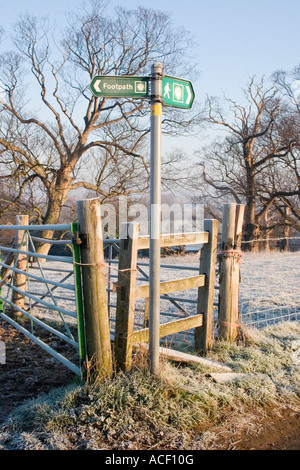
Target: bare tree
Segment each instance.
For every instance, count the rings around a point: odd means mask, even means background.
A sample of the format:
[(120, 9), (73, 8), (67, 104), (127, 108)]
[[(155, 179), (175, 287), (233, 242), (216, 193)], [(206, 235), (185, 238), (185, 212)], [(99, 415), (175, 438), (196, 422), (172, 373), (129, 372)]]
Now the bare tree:
[[(220, 139), (198, 154), (203, 170), (202, 176), (205, 183), (214, 190), (214, 194), (218, 197), (222, 195), (232, 199), (236, 202), (245, 204), (245, 218), (244, 237), (246, 241), (259, 239), (262, 234), (262, 223), (273, 206), (277, 207), (280, 200), (292, 203), (292, 198), (299, 196), (299, 182), (295, 176), (295, 168), (299, 162), (295, 155), (297, 142), (287, 126), (287, 112), (275, 86), (266, 89), (263, 80), (256, 84), (253, 78), (245, 91), (246, 105), (241, 105), (231, 100), (226, 100), (232, 117), (226, 117), (218, 102), (208, 99), (208, 121), (226, 130), (228, 134), (224, 139)], [(259, 245), (255, 242), (248, 245), (248, 249), (256, 249)]]
[[(126, 98), (115, 100), (93, 96), (89, 88), (92, 78), (97, 75), (149, 75), (151, 64), (157, 60), (163, 61), (167, 70), (176, 72), (179, 64), (189, 70), (186, 58), (191, 41), (188, 33), (174, 29), (169, 18), (166, 14), (144, 8), (129, 11), (118, 7), (112, 19), (107, 15), (103, 1), (91, 1), (82, 14), (69, 16), (69, 21), (59, 44), (53, 38), (53, 30), (47, 21), (28, 16), (22, 17), (16, 27), (14, 42), (18, 52), (4, 53), (1, 58), (1, 97), (0, 101), (1, 129), (0, 140), (2, 165), (9, 165), (11, 170), (22, 175), (24, 184), (37, 179), (47, 200), (47, 207), (43, 217), (43, 224), (53, 224), (58, 222), (62, 209), (71, 191), (82, 189), (93, 191), (104, 200), (117, 195), (143, 191), (147, 188), (149, 174), (145, 138), (149, 134), (148, 100)], [(169, 108), (164, 120), (164, 131), (170, 133), (185, 129), (197, 120), (198, 116), (183, 117)], [(29, 75), (34, 77), (34, 82), (29, 82), (29, 102), (25, 101), (26, 91), (25, 78)], [(43, 232), (44, 238), (51, 237), (51, 233)], [(44, 246), (44, 253), (50, 247)]]
[[(278, 71), (273, 74), (274, 81), (278, 88), (287, 109), (286, 116), (281, 121), (281, 132), (282, 138), (286, 141), (293, 141), (294, 145), (289, 154), (282, 163), (283, 167), (289, 169), (288, 175), (284, 178), (285, 184), (285, 192), (280, 195), (280, 200), (277, 206), (278, 210), (282, 216), (285, 214), (285, 224), (294, 227), (300, 232), (300, 64), (291, 71)], [(288, 189), (292, 187), (296, 188), (292, 198), (288, 196)]]

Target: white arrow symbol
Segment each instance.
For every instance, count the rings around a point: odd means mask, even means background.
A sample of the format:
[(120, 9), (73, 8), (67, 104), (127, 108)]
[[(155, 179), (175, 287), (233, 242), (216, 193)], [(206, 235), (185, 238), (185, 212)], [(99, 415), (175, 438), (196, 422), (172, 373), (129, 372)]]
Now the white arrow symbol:
[(186, 84), (187, 94), (186, 104), (189, 104), (191, 100), (192, 96), (192, 94), (190, 90), (190, 87), (187, 85)]
[(101, 93), (100, 84), (101, 80), (100, 79), (96, 79), (98, 80), (95, 80), (94, 84), (94, 88), (97, 92)]

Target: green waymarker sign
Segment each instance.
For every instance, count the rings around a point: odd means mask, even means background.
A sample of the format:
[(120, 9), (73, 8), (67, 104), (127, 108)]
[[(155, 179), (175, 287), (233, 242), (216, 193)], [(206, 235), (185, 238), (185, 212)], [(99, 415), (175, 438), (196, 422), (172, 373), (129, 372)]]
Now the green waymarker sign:
[(91, 90), (95, 96), (100, 97), (109, 97), (118, 98), (122, 97), (141, 98), (149, 97), (148, 96), (149, 77), (113, 76), (95, 76), (92, 81), (90, 86)]
[[(115, 76), (95, 76), (90, 85), (91, 90), (94, 95), (98, 97), (119, 98), (123, 97), (134, 98), (150, 98), (150, 77)], [(168, 76), (163, 76), (162, 81), (162, 96), (163, 104), (167, 106), (189, 109), (193, 103), (195, 95), (191, 82), (177, 78)]]
[(165, 105), (169, 106), (182, 108), (187, 109), (191, 108), (195, 96), (193, 88), (191, 82), (173, 77), (168, 76), (164, 76), (162, 80), (162, 98)]

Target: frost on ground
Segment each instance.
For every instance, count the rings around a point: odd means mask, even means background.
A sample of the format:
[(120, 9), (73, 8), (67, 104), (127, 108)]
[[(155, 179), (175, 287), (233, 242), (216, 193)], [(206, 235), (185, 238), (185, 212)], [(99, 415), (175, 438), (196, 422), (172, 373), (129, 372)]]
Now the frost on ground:
[[(0, 414), (0, 424), (13, 410), (18, 421), (11, 422), (11, 428), (5, 427), (2, 436), (0, 430), (0, 447), (12, 449), (63, 449), (93, 446), (97, 448), (118, 448), (122, 445), (150, 448), (200, 449), (204, 448), (219, 449), (271, 449), (299, 448), (299, 322), (287, 322), (272, 326), (268, 336), (264, 329), (247, 331), (248, 342), (252, 342), (252, 349), (246, 344), (236, 344), (224, 348), (221, 355), (221, 345), (211, 353), (211, 360), (219, 360), (230, 365), (242, 378), (229, 384), (218, 383), (198, 366), (176, 369), (164, 363), (169, 369), (167, 388), (155, 386), (155, 394), (147, 383), (137, 387), (136, 374), (129, 383), (127, 376), (121, 374), (117, 380), (125, 380), (118, 389), (113, 381), (109, 391), (114, 394), (111, 408), (107, 404), (109, 387), (103, 386), (103, 395), (94, 397), (89, 406), (82, 391), (68, 397), (78, 400), (82, 413), (78, 414), (78, 403), (62, 402), (59, 410), (44, 398), (25, 406), (21, 411), (15, 408), (27, 398), (38, 397), (43, 393), (61, 385), (65, 387), (74, 380), (74, 376), (29, 340), (2, 321), (0, 325), (0, 338), (5, 341), (7, 357), (6, 364), (2, 365), (0, 378), (3, 402)], [(241, 262), (240, 305), (242, 321), (260, 321), (267, 316), (271, 320), (289, 315), (300, 320), (300, 253), (244, 253)], [(182, 267), (199, 268), (199, 254), (188, 254), (161, 258), (161, 281), (196, 275), (196, 271), (176, 269)], [(76, 310), (74, 292), (58, 288), (52, 291), (56, 304), (71, 312)], [(188, 313), (194, 313), (196, 309), (197, 289), (174, 294), (180, 306)], [(162, 321), (176, 319), (171, 315), (186, 315), (169, 300), (161, 301)], [(35, 315), (52, 325), (54, 319), (60, 319), (60, 315), (49, 309), (33, 306), (34, 301), (31, 306)], [(49, 271), (45, 268), (63, 269), (62, 263), (47, 263), (43, 265), (45, 277), (57, 281), (62, 279), (68, 274), (61, 271)], [(146, 283), (149, 271), (147, 259), (139, 258), (138, 283)], [(30, 292), (48, 294), (43, 300), (52, 301), (45, 285), (30, 280)], [(117, 282), (117, 263), (111, 268), (110, 301), (113, 306), (116, 300), (113, 283)], [(136, 319), (140, 326), (143, 322), (144, 307), (142, 303), (137, 305)], [(54, 335), (50, 335), (50, 344), (54, 349), (62, 347)], [(293, 438), (293, 442), (276, 442), (285, 434)], [(65, 315), (64, 319), (70, 325), (77, 322), (73, 317)], [(186, 432), (187, 427), (198, 430), (194, 437)], [(215, 426), (207, 430), (207, 423), (212, 424), (212, 412), (216, 420)], [(275, 419), (267, 414), (267, 410), (274, 406)], [(126, 407), (116, 412), (115, 402), (121, 407), (124, 398)], [(114, 328), (114, 308), (111, 307), (111, 327)], [(160, 408), (151, 401), (161, 397)], [(72, 273), (66, 281), (70, 286), (74, 281)], [(162, 427), (161, 420), (164, 415), (168, 426)], [(21, 418), (23, 422), (20, 430), (15, 427)], [(59, 349), (60, 354), (69, 354), (69, 350)], [(197, 426), (203, 422), (203, 434)], [(167, 406), (167, 415), (160, 412)], [(55, 418), (55, 430), (50, 419)], [(124, 427), (123, 416), (129, 426)], [(264, 405), (259, 411), (258, 403)], [(114, 434), (108, 433), (113, 427)], [(100, 438), (95, 443), (95, 435)], [(84, 421), (76, 422), (77, 417)], [(153, 414), (158, 409), (159, 413)]]
[(241, 265), (240, 306), (241, 322), (249, 322), (256, 323), (258, 327), (260, 322), (263, 324), (265, 320), (291, 319), (300, 319), (300, 252), (262, 252), (258, 253), (243, 253)]
[[(231, 365), (237, 373), (237, 379), (228, 383), (221, 383), (214, 378), (214, 367), (201, 364), (185, 367), (166, 361), (161, 361), (160, 375), (152, 375), (142, 357), (128, 373), (114, 374), (111, 379), (79, 384), (70, 378), (66, 380), (63, 368), (54, 368), (54, 364), (45, 363), (44, 356), (39, 359), (31, 345), (16, 343), (27, 352), (26, 360), (21, 362), (17, 357), (19, 348), (10, 348), (9, 357), (14, 360), (5, 368), (5, 380), (0, 376), (1, 390), (5, 392), (1, 411), (4, 425), (0, 427), (0, 450), (166, 450), (299, 449), (299, 362), (293, 355), (299, 347), (296, 343), (300, 333), (300, 322), (285, 322), (259, 330), (253, 329), (248, 333), (246, 341), (230, 345), (223, 342), (216, 344), (210, 354)], [(9, 420), (4, 421), (8, 414), (2, 412), (8, 401), (10, 406)], [(24, 403), (24, 393), (36, 398)], [(22, 406), (16, 408), (16, 397)], [(12, 371), (15, 375), (11, 381)], [(25, 368), (27, 362), (27, 375)]]

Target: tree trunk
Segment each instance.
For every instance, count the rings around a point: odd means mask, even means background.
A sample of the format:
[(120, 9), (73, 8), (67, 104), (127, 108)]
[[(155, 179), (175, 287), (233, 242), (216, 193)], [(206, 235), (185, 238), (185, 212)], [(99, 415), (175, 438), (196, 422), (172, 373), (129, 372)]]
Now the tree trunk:
[[(49, 200), (46, 213), (43, 219), (43, 225), (54, 225), (59, 223), (59, 221), (62, 209), (67, 199), (72, 179), (71, 174), (71, 170), (69, 169), (59, 173), (56, 179), (56, 183), (53, 189), (51, 188), (49, 192)], [(51, 247), (51, 244), (39, 242), (40, 243), (36, 243), (36, 250), (38, 254), (47, 255)], [(54, 231), (50, 230), (44, 230), (38, 235), (42, 238), (47, 239), (53, 239)], [(44, 261), (41, 258), (40, 261)]]
[(256, 179), (251, 168), (249, 168), (247, 178), (247, 191), (245, 213), (245, 228), (244, 237), (245, 241), (250, 242), (244, 245), (246, 251), (253, 251), (255, 252), (259, 250), (259, 242), (254, 241), (259, 239), (261, 235), (260, 227), (257, 221), (255, 210), (256, 208)]
[(284, 235), (283, 246), (283, 251), (289, 251), (289, 241), (290, 231), (290, 227), (287, 222), (287, 217), (288, 217), (290, 213), (290, 209), (287, 205), (285, 208), (286, 219), (285, 220), (284, 230), (283, 237)]
[(269, 237), (270, 239), (269, 221), (269, 216), (268, 211), (267, 211), (264, 218), (265, 220), (266, 230), (265, 234), (265, 238), (264, 247), (265, 251), (270, 251), (270, 242)]

